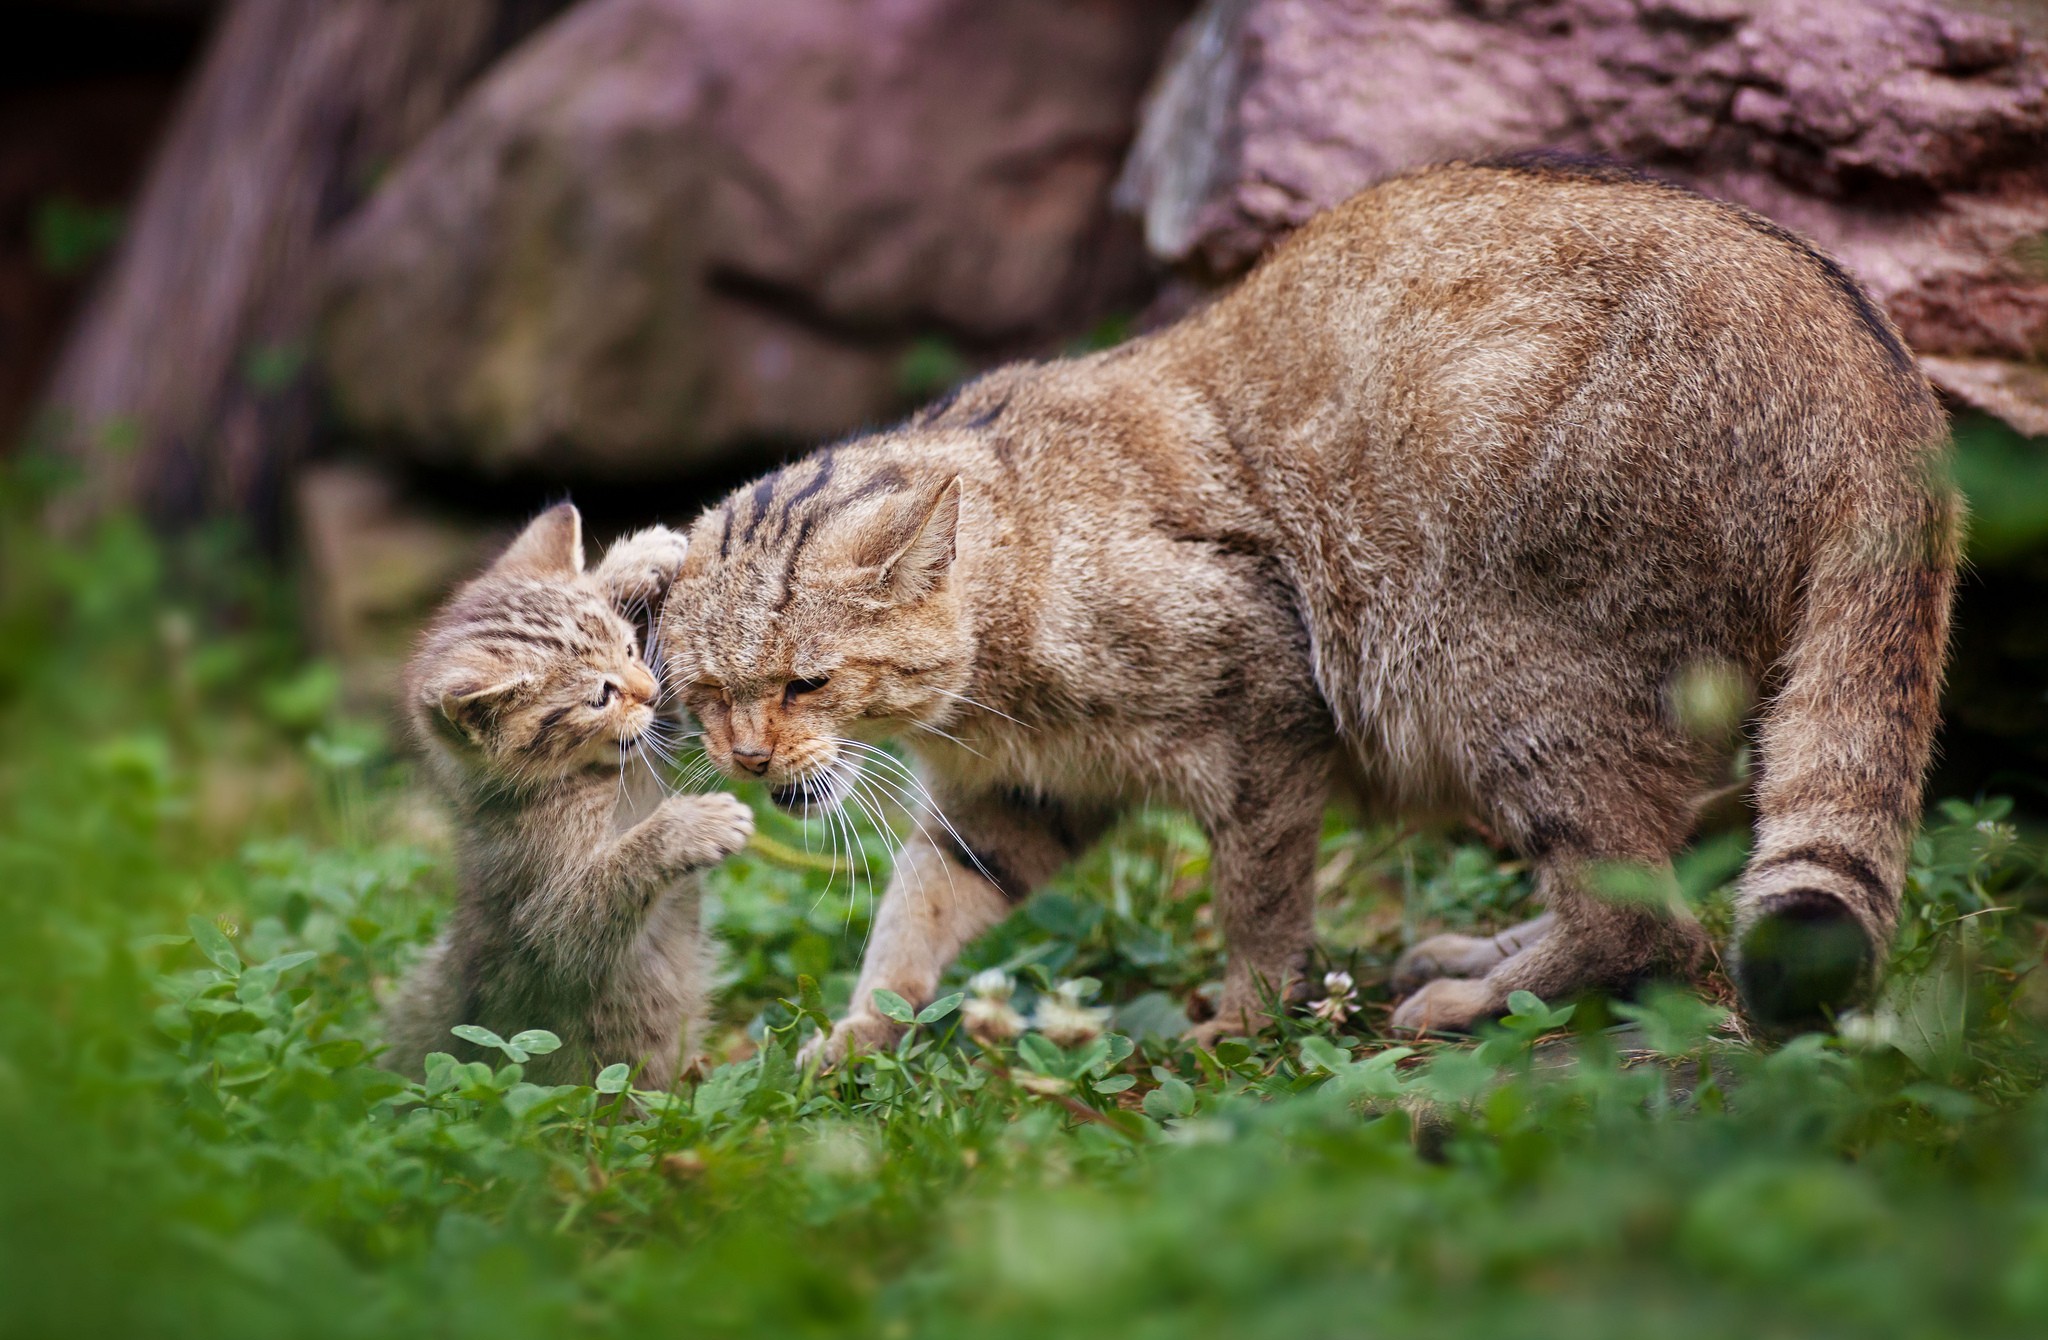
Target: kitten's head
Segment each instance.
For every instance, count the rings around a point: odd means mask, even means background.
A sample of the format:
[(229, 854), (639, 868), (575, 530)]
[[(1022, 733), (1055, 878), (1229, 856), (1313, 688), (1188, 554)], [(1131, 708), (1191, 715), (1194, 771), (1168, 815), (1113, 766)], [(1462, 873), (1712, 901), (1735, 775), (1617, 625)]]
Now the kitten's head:
[(818, 453), (736, 493), (700, 519), (691, 532), (687, 559), (663, 612), (665, 673), (682, 703), (701, 723), (710, 760), (738, 780), (764, 779), (778, 805), (799, 812), (838, 805), (852, 787), (861, 746), (920, 723), (939, 727), (959, 712), (976, 653), (971, 621), (953, 568), (963, 502), (962, 482), (948, 471), (917, 474), (869, 449), (853, 446)]
[(414, 731), (432, 757), (450, 762), (469, 780), (520, 786), (537, 784), (594, 766), (615, 766), (652, 725), (659, 686), (640, 656), (635, 627), (610, 605), (600, 585), (584, 575), (580, 515), (566, 502), (538, 516), (487, 571), (461, 588), (436, 616), (418, 643), (405, 675), (407, 710)]

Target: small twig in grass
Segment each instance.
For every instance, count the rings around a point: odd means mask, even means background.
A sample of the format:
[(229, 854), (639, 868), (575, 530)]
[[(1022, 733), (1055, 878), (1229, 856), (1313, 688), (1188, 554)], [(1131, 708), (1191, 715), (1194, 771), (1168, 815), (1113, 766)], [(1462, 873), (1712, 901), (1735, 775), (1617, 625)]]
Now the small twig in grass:
[(748, 849), (772, 863), (799, 870), (820, 873), (836, 877), (852, 875), (852, 867), (831, 856), (808, 853), (766, 835), (756, 829), (749, 837), (746, 844)]
[(976, 1059), (975, 1064), (1007, 1082), (1015, 1084), (1026, 1091), (1055, 1101), (1075, 1117), (1101, 1125), (1127, 1136), (1128, 1132), (1105, 1115), (1066, 1093), (1046, 1093), (1031, 1088), (1017, 1081), (1010, 1067), (1001, 1062), (992, 1060), (984, 1054)]

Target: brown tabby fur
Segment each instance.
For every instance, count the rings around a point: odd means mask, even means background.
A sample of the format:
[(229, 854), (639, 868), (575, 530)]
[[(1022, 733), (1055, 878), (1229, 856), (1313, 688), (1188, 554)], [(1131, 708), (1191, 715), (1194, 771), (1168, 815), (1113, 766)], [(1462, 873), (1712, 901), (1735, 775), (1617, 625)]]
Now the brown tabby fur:
[[(1677, 703), (1688, 675), (1739, 673), (1760, 691), (1757, 847), (1739, 890), (1739, 977), (1753, 1015), (1799, 1023), (1845, 1002), (1867, 981), (1891, 935), (1935, 715), (1960, 517), (1942, 474), (1945, 419), (1892, 327), (1839, 268), (1797, 238), (1747, 212), (1596, 163), (1531, 158), (1431, 169), (1384, 183), (1313, 220), (1227, 297), (1162, 332), (1091, 357), (994, 371), (896, 429), (824, 450), (738, 492), (699, 521), (665, 619), (672, 677), (721, 767), (770, 779), (789, 803), (836, 803), (861, 755), (837, 737), (902, 736), (951, 824), (908, 839), (879, 914), (854, 1004), (826, 1051), (890, 1036), (867, 1002), (874, 987), (928, 1000), (949, 960), (1137, 801), (1186, 807), (1212, 836), (1215, 908), (1232, 953), (1215, 1032), (1255, 1026), (1264, 994), (1295, 979), (1311, 941), (1312, 864), (1328, 780), (1340, 749), (1387, 803), (1469, 808), (1534, 862), (1547, 916), (1496, 938), (1438, 937), (1408, 956), (1398, 1027), (1466, 1028), (1522, 988), (1551, 998), (1697, 968), (1707, 938), (1671, 895), (1670, 866), (1716, 758)], [(1649, 869), (1651, 898), (1611, 896), (1609, 862)]]
[(642, 1088), (666, 1088), (678, 1070), (686, 1025), (704, 1018), (711, 964), (699, 923), (699, 889), (689, 873), (738, 850), (751, 830), (751, 813), (732, 796), (668, 797), (639, 818), (620, 771), (654, 723), (658, 684), (639, 656), (636, 630), (620, 611), (660, 601), (684, 557), (683, 537), (658, 526), (617, 543), (593, 574), (584, 575), (579, 514), (565, 503), (539, 516), (489, 571), (457, 591), (423, 634), (404, 675), (404, 703), (415, 739), (457, 815), (461, 893), (449, 927), (401, 988), (388, 1019), (389, 1064), (418, 1078), (430, 1051), (483, 1059), (483, 1053), (448, 1032), (455, 1024), (480, 1024), (507, 1038), (527, 1028), (553, 1031), (564, 1045), (527, 1063), (527, 1078), (544, 1083), (588, 1083), (605, 1063), (634, 1062)]

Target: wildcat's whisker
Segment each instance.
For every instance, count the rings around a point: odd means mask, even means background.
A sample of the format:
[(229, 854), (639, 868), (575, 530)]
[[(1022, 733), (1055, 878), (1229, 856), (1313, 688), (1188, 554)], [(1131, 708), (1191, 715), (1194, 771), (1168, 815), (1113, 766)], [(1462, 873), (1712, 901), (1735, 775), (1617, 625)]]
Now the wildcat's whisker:
[[(886, 779), (856, 769), (856, 786), (869, 795), (871, 801), (878, 809), (882, 807)], [(938, 846), (918, 815), (915, 807), (904, 804), (900, 795), (894, 798), (898, 807), (902, 810), (927, 844)], [(915, 882), (920, 902), (929, 910), (930, 904), (922, 869), (914, 863), (908, 867)], [(953, 892), (949, 862), (946, 868), (949, 886), (949, 894)], [(906, 868), (899, 863), (892, 872)]]
[(886, 762), (894, 767), (916, 792), (922, 806), (942, 825), (953, 840), (953, 845), (959, 854), (964, 855), (982, 877), (998, 888), (1002, 884), (975, 854), (972, 846), (965, 840), (923, 783), (907, 766), (886, 751), (864, 743), (840, 737), (831, 737), (839, 744), (863, 752), (868, 756)]
[(947, 740), (979, 758), (987, 759), (988, 755), (970, 745), (956, 735), (928, 723), (913, 720), (911, 724), (916, 728)]
[[(852, 767), (852, 774), (846, 798), (861, 810), (874, 824), (879, 833), (893, 840), (895, 835), (887, 820), (885, 813), (867, 786), (867, 780), (860, 766), (856, 762)], [(871, 877), (870, 893), (873, 894), (873, 882)]]
[(966, 695), (929, 685), (932, 691), (1003, 718), (1028, 730), (1035, 730), (1035, 727), (1007, 713), (983, 703)]

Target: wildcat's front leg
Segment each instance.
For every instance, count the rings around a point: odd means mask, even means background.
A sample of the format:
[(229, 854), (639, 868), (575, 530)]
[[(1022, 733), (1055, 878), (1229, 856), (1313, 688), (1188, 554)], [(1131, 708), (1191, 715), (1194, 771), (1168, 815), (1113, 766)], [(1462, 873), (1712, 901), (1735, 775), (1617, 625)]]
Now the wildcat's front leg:
[(804, 1049), (804, 1059), (836, 1064), (856, 1045), (868, 1051), (893, 1044), (903, 1029), (874, 1010), (872, 995), (877, 988), (891, 990), (918, 1008), (933, 999), (944, 971), (968, 942), (1000, 921), (1099, 835), (1110, 819), (1106, 812), (1072, 810), (1053, 801), (1011, 795), (958, 801), (945, 806), (950, 823), (927, 823), (898, 850), (892, 879), (880, 905), (849, 1010), (828, 1035), (814, 1040)]
[(847, 1014), (825, 1035), (812, 1039), (801, 1052), (802, 1061), (835, 1065), (854, 1050), (875, 1051), (892, 1045), (903, 1029), (874, 1010), (873, 991), (887, 988), (919, 1008), (933, 998), (941, 975), (968, 941), (1005, 918), (1015, 905), (1001, 889), (953, 852), (942, 850), (921, 835), (911, 837), (897, 853), (893, 875), (881, 901)]
[(1214, 910), (1228, 953), (1223, 990), (1215, 1017), (1189, 1031), (1192, 1039), (1205, 1047), (1226, 1036), (1256, 1034), (1270, 1023), (1273, 1010), (1299, 985), (1313, 938), (1314, 867), (1327, 788), (1326, 761), (1316, 757), (1244, 761), (1247, 768), (1229, 811), (1209, 819)]

